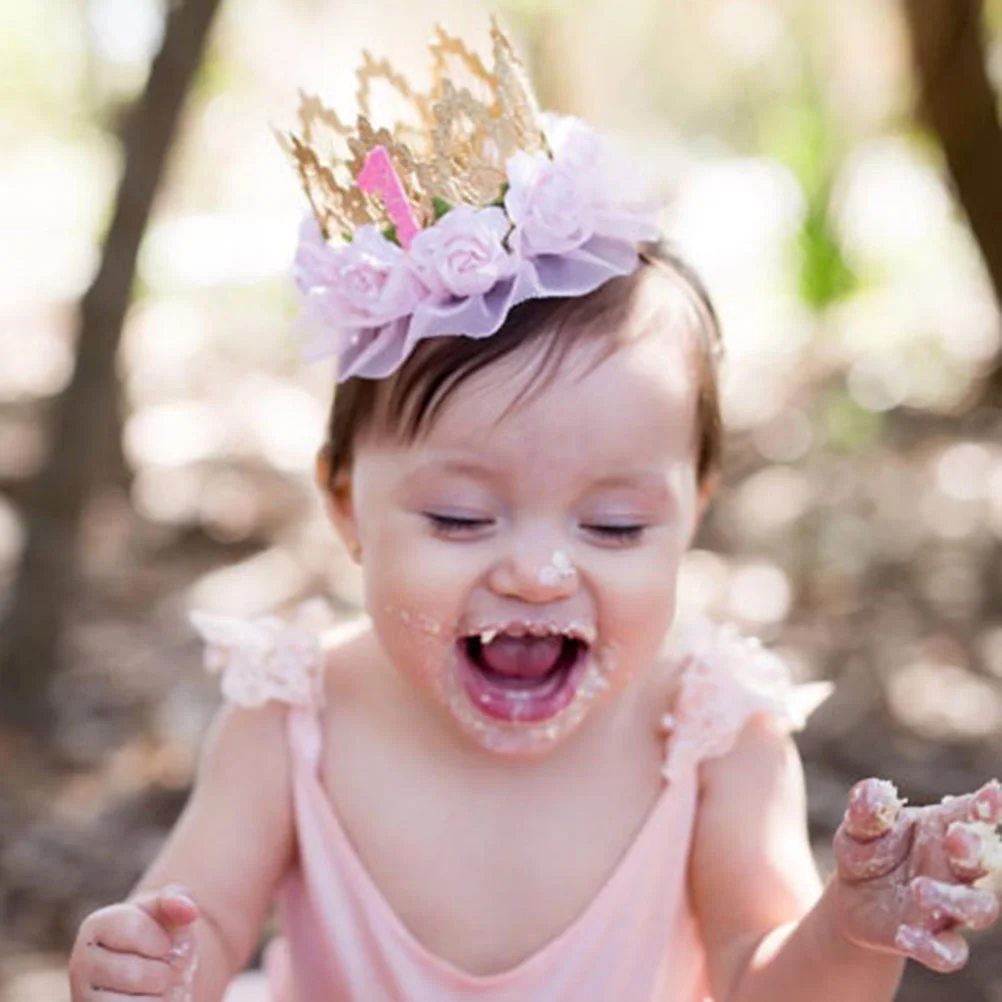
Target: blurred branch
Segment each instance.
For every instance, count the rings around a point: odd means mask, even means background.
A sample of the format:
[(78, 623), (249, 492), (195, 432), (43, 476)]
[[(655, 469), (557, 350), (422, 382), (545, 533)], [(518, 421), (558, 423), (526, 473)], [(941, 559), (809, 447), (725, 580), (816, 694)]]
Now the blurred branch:
[[(921, 112), (939, 138), (958, 195), (986, 263), (998, 303), (1002, 304), (1002, 133), (997, 114), (997, 99), (988, 76), (983, 35), (983, 0), (903, 0), (919, 87)], [(1002, 364), (998, 364), (990, 378), (987, 389), (993, 400), (1002, 400)]]
[(201, 61), (205, 43), (220, 0), (185, 0), (172, 6), (161, 47), (153, 62), (147, 85), (123, 127), (124, 170), (98, 273), (81, 301), (75, 370), (68, 386), (55, 404), (48, 459), (30, 487), (25, 512), (28, 540), (4, 626), (5, 644), (0, 663), (0, 723), (42, 737), (54, 720), (49, 698), (50, 682), (58, 671), (61, 642), (74, 591), (80, 520), (94, 484), (114, 478), (102, 467), (115, 461), (117, 449), (106, 440), (115, 433), (119, 393), (115, 359), (135, 275), (137, 257), (183, 105)]

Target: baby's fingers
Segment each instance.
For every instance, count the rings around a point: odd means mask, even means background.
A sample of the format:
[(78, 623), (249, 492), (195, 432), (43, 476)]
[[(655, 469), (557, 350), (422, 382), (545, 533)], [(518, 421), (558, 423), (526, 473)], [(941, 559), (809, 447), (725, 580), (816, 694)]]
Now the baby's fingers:
[(79, 938), (90, 949), (105, 948), (116, 953), (135, 953), (151, 959), (166, 959), (172, 947), (172, 939), (160, 925), (141, 910), (126, 904), (117, 904), (102, 909), (88, 917), (81, 926)]
[(946, 920), (964, 925), (974, 929), (985, 929), (997, 919), (999, 912), (999, 905), (995, 895), (990, 892), (961, 885), (938, 881), (926, 876), (919, 876), (912, 881), (911, 888), (913, 900), (934, 929)]
[(843, 822), (847, 834), (854, 839), (865, 842), (881, 837), (892, 829), (903, 804), (894, 785), (890, 781), (873, 778), (869, 778), (856, 783), (850, 791), (847, 808)]
[(973, 795), (972, 802), (969, 809), (969, 815), (971, 820), (983, 822), (992, 825), (1002, 822), (1002, 784), (993, 779), (987, 783)]
[(92, 989), (91, 994), (87, 995), (88, 1002), (93, 998), (93, 1002), (164, 1002), (170, 997), (163, 995), (156, 995), (124, 993), (102, 989)]
[(1002, 844), (997, 833), (991, 825), (980, 822), (953, 822), (947, 829), (943, 844), (951, 870), (958, 879), (965, 881), (972, 881), (987, 874), (991, 870), (997, 868), (1002, 857)]
[(867, 880), (892, 872), (903, 860), (909, 851), (913, 822), (892, 784), (879, 779), (868, 779), (856, 784), (850, 792), (848, 806), (834, 841), (834, 851), (840, 877), (851, 882)]
[(132, 904), (140, 908), (169, 933), (189, 925), (197, 919), (199, 914), (198, 906), (183, 887), (175, 884), (158, 890), (142, 892), (132, 899)]
[(161, 997), (176, 982), (176, 974), (166, 962), (138, 956), (134, 954), (119, 953), (99, 947), (92, 956), (86, 980), (91, 990), (99, 993), (103, 1002), (117, 992), (130, 997)]
[(922, 808), (922, 812), (938, 818), (944, 826), (956, 821), (969, 822), (981, 822), (992, 825), (1002, 822), (1002, 785), (995, 779), (989, 781), (973, 793), (956, 796), (944, 796), (940, 803)]
[(969, 953), (968, 945), (962, 936), (952, 930), (935, 934), (926, 929), (902, 924), (898, 929), (895, 939), (895, 947), (902, 953), (929, 968), (940, 973), (949, 973), (960, 969), (966, 963)]

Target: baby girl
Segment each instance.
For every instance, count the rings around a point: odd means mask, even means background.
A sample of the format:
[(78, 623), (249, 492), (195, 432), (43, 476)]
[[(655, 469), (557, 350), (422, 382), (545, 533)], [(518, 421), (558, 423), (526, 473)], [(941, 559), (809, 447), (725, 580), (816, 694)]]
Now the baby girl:
[[(279, 1002), (784, 1002), (885, 1002), (893, 997), (907, 958), (946, 973), (966, 963), (965, 930), (989, 927), (999, 912), (995, 895), (978, 883), (994, 866), (1002, 799), (998, 782), (932, 806), (904, 806), (890, 782), (867, 778), (854, 787), (834, 842), (836, 872), (822, 885), (808, 844), (802, 767), (790, 732), (803, 725), (805, 694), (774, 655), (728, 626), (675, 626), (678, 571), (715, 488), (722, 446), (717, 384), (721, 331), (698, 277), (657, 239), (656, 219), (621, 162), (579, 121), (539, 115), (507, 38), (495, 27), (492, 70), (441, 30), (432, 46), (436, 80), (430, 95), (414, 95), (390, 69), (368, 61), (361, 96), (377, 76), (411, 100), (422, 129), (374, 130), (364, 115), (350, 130), (312, 98), (304, 99), (301, 133), (288, 142), (315, 210), (302, 235), (296, 275), (323, 349), (337, 355), (340, 380), (317, 473), (333, 526), (363, 571), (366, 621), (354, 630), (322, 637), (308, 624), (195, 617), (227, 700), (207, 739), (193, 795), (174, 831), (130, 898), (84, 920), (69, 963), (73, 1001), (269, 999)], [(265, 973), (241, 975), (277, 900), (281, 931), (265, 951)], [(350, 156), (331, 162), (320, 152), (320, 131), (351, 138)]]

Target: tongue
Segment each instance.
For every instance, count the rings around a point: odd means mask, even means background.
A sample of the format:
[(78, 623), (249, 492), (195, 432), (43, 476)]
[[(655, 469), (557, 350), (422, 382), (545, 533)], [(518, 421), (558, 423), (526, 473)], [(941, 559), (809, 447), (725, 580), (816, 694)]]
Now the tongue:
[(562, 651), (563, 639), (557, 636), (541, 637), (521, 637), (501, 636), (481, 648), (481, 659), (486, 667), (495, 673), (507, 676), (540, 677), (546, 674), (555, 667)]

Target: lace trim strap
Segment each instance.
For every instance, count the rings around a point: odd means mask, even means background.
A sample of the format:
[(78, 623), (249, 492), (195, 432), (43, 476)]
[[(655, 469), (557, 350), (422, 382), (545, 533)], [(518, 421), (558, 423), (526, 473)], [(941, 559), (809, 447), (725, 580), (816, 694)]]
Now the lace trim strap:
[(190, 622), (206, 644), (204, 664), (207, 671), (221, 675), (221, 690), (227, 700), (244, 707), (259, 707), (272, 700), (315, 709), (323, 706), (323, 671), (325, 658), (319, 630), (312, 625), (318, 620), (315, 602), (300, 607), (295, 621), (289, 623), (273, 616), (247, 620), (195, 611), (190, 614)]
[(663, 774), (671, 781), (683, 763), (692, 766), (704, 759), (721, 756), (729, 751), (749, 718), (758, 711), (773, 715), (792, 731), (803, 729), (808, 716), (832, 693), (833, 685), (828, 682), (794, 685), (787, 664), (756, 639), (743, 636), (732, 624), (720, 625), (702, 621), (693, 625), (683, 637), (679, 652), (686, 663), (673, 713), (664, 715), (663, 724), (667, 744)]

